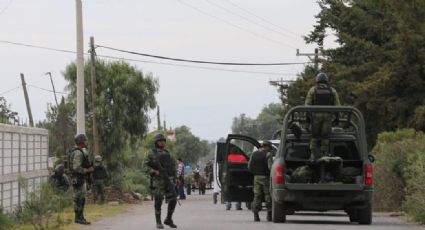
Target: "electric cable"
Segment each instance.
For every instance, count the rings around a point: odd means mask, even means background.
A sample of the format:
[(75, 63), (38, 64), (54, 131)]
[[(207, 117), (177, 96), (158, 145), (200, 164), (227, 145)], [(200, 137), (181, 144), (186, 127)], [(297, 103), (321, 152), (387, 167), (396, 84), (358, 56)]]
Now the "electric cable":
[(7, 4), (0, 12), (0, 16), (9, 8), (13, 1), (14, 0), (10, 0)]
[(29, 86), (33, 88), (39, 89), (45, 91), (59, 94), (66, 95), (68, 94), (64, 92), (57, 92), (59, 91), (54, 92), (53, 90), (46, 89), (41, 87), (30, 84), (26, 84)]
[(3, 95), (18, 89), (22, 87), (18, 86), (17, 87), (10, 89), (0, 93), (0, 95)]

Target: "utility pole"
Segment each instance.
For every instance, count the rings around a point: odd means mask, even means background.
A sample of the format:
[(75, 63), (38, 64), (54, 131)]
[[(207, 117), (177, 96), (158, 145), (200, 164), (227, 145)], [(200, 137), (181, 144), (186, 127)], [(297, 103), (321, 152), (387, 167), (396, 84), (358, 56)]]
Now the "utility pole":
[(157, 106), (157, 127), (158, 131), (161, 130), (161, 126), (160, 115), (160, 108), (161, 107)]
[[(314, 67), (316, 71), (319, 71), (318, 67), (319, 61), (319, 51), (317, 47), (314, 51), (314, 53), (300, 53), (298, 48), (296, 51), (297, 51), (296, 56), (307, 56), (310, 60), (314, 62)], [(314, 58), (311, 57), (314, 56)]]
[(97, 100), (96, 91), (96, 86), (97, 88), (96, 82), (95, 57), (95, 52), (94, 37), (90, 37), (90, 41), (91, 67), (91, 79), (92, 109), (92, 122), (94, 149), (95, 156), (100, 154), (100, 147), (98, 137), (97, 123), (96, 116), (96, 98)]
[(166, 124), (166, 118), (164, 115), (163, 128), (166, 132), (167, 131)]
[(54, 84), (52, 78), (51, 72), (48, 72), (45, 74), (50, 76), (50, 78), (54, 94), (55, 100), (57, 107), (58, 109), (58, 103), (55, 89)]
[(22, 73), (19, 75), (21, 76), (22, 86), (24, 92), (25, 102), (26, 100), (26, 105), (28, 113), (30, 125), (32, 127), (34, 127), (33, 119), (31, 109), (28, 95), (26, 87), (26, 83), (24, 78), (24, 74)]
[(77, 134), (85, 134), (85, 117), (84, 94), (84, 54), (83, 27), (82, 8), (82, 4), (81, 0), (76, 0), (76, 25), (77, 57), (77, 61), (76, 59), (77, 65)]

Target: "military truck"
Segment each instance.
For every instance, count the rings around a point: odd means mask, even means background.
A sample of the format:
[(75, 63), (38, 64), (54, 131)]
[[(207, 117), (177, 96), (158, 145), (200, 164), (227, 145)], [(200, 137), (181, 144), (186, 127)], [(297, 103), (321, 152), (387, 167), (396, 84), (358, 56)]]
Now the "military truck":
[[(374, 157), (368, 154), (366, 141), (365, 124), (362, 114), (357, 108), (346, 106), (298, 106), (293, 108), (285, 115), (281, 137), (280, 145), (271, 170), (272, 218), (274, 223), (286, 222), (286, 216), (293, 214), (298, 211), (314, 211), (343, 210), (348, 214), (350, 222), (356, 222), (367, 225), (372, 223), (373, 164)], [(325, 113), (334, 118), (336, 122), (329, 137), (330, 142), (327, 156), (316, 157), (320, 153), (311, 153), (310, 149), (311, 131), (312, 120), (315, 113)], [(301, 172), (307, 178), (302, 178)]]

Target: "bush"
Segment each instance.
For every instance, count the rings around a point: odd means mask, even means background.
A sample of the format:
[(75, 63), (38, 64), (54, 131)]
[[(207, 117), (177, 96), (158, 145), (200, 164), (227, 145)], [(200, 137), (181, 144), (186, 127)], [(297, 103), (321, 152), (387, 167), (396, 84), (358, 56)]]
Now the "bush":
[(130, 169), (125, 169), (123, 175), (124, 173), (124, 178), (123, 185), (122, 187), (124, 191), (134, 191), (142, 194), (145, 195), (149, 193), (149, 189), (148, 191), (150, 181), (148, 177), (140, 170)]
[(46, 183), (40, 184), (40, 190), (36, 192), (29, 194), (28, 199), (23, 203), (21, 212), (18, 214), (18, 218), (21, 222), (25, 223), (29, 223), (37, 230), (49, 229), (51, 222), (52, 218), (56, 215), (56, 219), (54, 221), (53, 227), (56, 228), (65, 224), (65, 222), (62, 218), (62, 214), (65, 208), (71, 205), (72, 199), (68, 193), (66, 194), (56, 193), (50, 184)]
[(404, 129), (393, 132), (385, 132), (380, 134), (376, 145), (372, 152), (376, 156), (375, 171), (375, 185), (374, 204), (375, 210), (386, 211), (404, 211), (413, 216), (415, 220), (425, 224), (425, 187), (422, 186), (425, 184), (425, 135), (421, 132), (417, 132), (411, 129)]
[(12, 228), (14, 225), (14, 221), (12, 216), (6, 213), (4, 213), (2, 208), (0, 206), (0, 230), (3, 230), (12, 229)]

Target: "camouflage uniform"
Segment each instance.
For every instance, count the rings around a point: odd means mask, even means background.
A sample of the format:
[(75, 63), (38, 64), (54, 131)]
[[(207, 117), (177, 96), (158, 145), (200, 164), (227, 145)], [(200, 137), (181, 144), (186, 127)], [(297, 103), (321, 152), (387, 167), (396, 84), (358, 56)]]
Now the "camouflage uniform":
[(71, 166), (72, 174), (72, 181), (74, 196), (74, 209), (76, 216), (76, 222), (83, 220), (88, 223), (84, 217), (84, 212), (86, 189), (85, 177), (86, 173), (84, 171), (85, 169), (89, 169), (91, 166), (89, 161), (89, 157), (86, 149), (80, 149), (76, 146), (71, 153), (71, 157), (72, 167)]
[(52, 186), (54, 189), (56, 193), (65, 193), (68, 191), (70, 184), (70, 183), (69, 179), (65, 173), (65, 168), (63, 164), (58, 164), (55, 168), (53, 173), (54, 174), (49, 177), (49, 182)]
[(103, 165), (101, 156), (96, 156), (95, 158), (94, 167), (94, 171), (92, 175), (93, 179), (92, 190), (94, 203), (96, 203), (97, 198), (100, 196), (101, 200), (101, 204), (105, 202), (105, 190), (104, 192), (105, 182), (108, 177), (106, 167)]
[(267, 219), (270, 220), (271, 216), (271, 210), (272, 206), (269, 185), (270, 187), (270, 180), (269, 176), (271, 167), (273, 162), (273, 158), (271, 152), (268, 152), (264, 149), (260, 149), (262, 150), (257, 151), (252, 154), (250, 159), (248, 163), (248, 167), (254, 175), (254, 197), (252, 205), (252, 209), (254, 213), (254, 217), (255, 221), (259, 221), (258, 213), (262, 208), (262, 201), (263, 195), (266, 204), (267, 212)]
[(172, 215), (175, 209), (177, 202), (177, 193), (173, 192), (167, 191), (166, 184), (160, 176), (156, 176), (154, 170), (150, 165), (154, 162), (159, 161), (161, 165), (167, 172), (170, 181), (175, 187), (176, 183), (177, 172), (176, 167), (176, 161), (167, 150), (158, 148), (156, 148), (149, 151), (146, 156), (144, 160), (143, 166), (145, 173), (151, 177), (152, 188), (152, 193), (154, 197), (155, 216), (157, 223), (157, 228), (163, 228), (161, 221), (161, 207), (165, 196), (166, 204), (168, 202), (167, 217), (164, 223), (169, 225), (170, 221), (166, 221), (170, 219), (173, 226), (175, 226), (172, 220)]
[[(310, 143), (310, 149), (313, 154), (317, 153), (316, 149), (318, 148), (318, 140), (321, 139), (321, 150), (320, 154), (327, 153), (329, 152), (329, 137), (331, 132), (332, 126), (332, 114), (326, 113), (313, 113), (311, 117), (312, 121), (311, 125), (312, 137)], [(339, 97), (337, 91), (326, 83), (319, 83), (313, 87), (309, 90), (306, 98), (305, 105), (340, 105)], [(325, 92), (323, 97), (319, 103), (318, 95), (323, 92)], [(315, 159), (320, 159), (321, 155), (319, 156), (315, 155)], [(327, 97), (326, 92), (328, 95)]]

